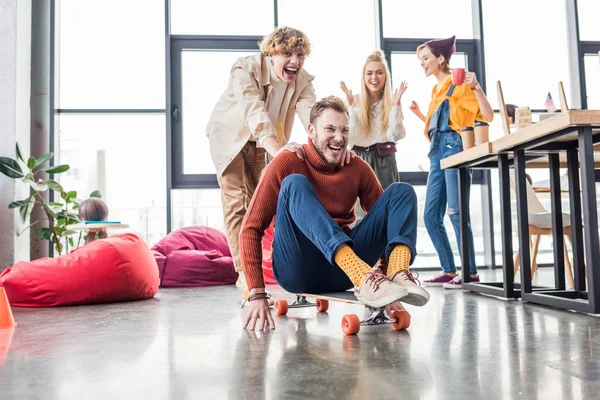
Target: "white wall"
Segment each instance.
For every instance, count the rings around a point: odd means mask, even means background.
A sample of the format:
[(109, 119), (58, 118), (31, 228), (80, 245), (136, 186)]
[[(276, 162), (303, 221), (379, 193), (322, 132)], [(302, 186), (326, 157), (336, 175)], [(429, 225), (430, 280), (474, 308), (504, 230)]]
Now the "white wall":
[[(30, 112), (29, 108), (30, 86), (31, 32), (31, 0), (0, 0), (0, 152), (1, 156), (15, 157), (15, 141), (19, 142), (24, 153), (29, 153)], [(19, 182), (0, 174), (0, 271), (10, 266), (17, 260), (29, 259), (29, 236), (25, 234), (17, 237), (16, 232), (23, 229), (18, 217), (18, 213), (8, 209), (8, 204), (17, 199), (26, 198), (29, 189)]]

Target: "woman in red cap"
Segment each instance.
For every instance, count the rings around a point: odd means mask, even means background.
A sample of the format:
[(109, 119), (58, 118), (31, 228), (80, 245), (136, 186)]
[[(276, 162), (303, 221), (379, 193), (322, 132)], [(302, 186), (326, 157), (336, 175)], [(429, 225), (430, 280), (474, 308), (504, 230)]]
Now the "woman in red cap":
[[(463, 147), (460, 132), (463, 127), (472, 127), (475, 120), (490, 122), (493, 118), (493, 111), (473, 72), (466, 72), (463, 84), (455, 86), (452, 82), (451, 70), (449, 64), (451, 57), (455, 51), (455, 36), (447, 39), (433, 40), (428, 41), (417, 48), (417, 54), (426, 76), (434, 75), (437, 79), (437, 85), (433, 87), (431, 100), (426, 116), (421, 112), (417, 103), (413, 101), (409, 109), (425, 123), (425, 136), (431, 142), (429, 154), (430, 168), (427, 183), (424, 218), (425, 225), (438, 254), (443, 272), (433, 278), (422, 282), (426, 286), (443, 286), (447, 288), (462, 288), (462, 277), (456, 274), (453, 252), (443, 222), (446, 209), (451, 221), (460, 247), (459, 203), (458, 198), (458, 169), (441, 170), (440, 160), (462, 151)], [(468, 227), (469, 243), (468, 252), (471, 282), (479, 282), (476, 266), (472, 229), (469, 221)], [(467, 175), (467, 199), (470, 193), (471, 174)]]

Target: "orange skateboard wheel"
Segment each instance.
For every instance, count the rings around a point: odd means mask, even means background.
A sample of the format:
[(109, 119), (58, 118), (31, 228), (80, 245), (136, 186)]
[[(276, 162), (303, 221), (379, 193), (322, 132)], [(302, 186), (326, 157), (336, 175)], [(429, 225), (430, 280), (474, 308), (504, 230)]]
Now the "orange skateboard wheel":
[(405, 310), (401, 311), (396, 310), (392, 314), (392, 318), (395, 322), (392, 322), (394, 329), (398, 330), (407, 329), (410, 325), (411, 320), (411, 316), (409, 312)]
[(317, 299), (316, 302), (316, 308), (318, 312), (324, 312), (328, 310), (329, 306), (329, 304), (328, 300), (322, 299)]
[(275, 311), (277, 315), (286, 315), (288, 310), (288, 304), (286, 300), (277, 300), (274, 305)]
[(342, 328), (343, 332), (347, 335), (354, 335), (358, 333), (360, 329), (360, 320), (356, 314), (348, 314), (343, 316), (342, 321)]

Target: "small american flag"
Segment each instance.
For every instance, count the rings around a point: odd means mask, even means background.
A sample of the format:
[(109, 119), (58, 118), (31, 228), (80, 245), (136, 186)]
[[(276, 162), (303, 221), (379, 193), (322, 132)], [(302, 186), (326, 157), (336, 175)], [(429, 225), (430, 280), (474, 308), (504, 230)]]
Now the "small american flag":
[(550, 92), (548, 92), (547, 99), (546, 97), (545, 105), (547, 112), (552, 113), (556, 112), (556, 108), (555, 106)]

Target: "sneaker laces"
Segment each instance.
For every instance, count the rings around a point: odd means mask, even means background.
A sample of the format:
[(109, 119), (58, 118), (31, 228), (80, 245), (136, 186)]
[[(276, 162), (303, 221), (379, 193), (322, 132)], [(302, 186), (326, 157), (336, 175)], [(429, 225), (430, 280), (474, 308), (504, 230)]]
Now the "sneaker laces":
[(441, 273), (437, 275), (436, 275), (432, 278), (428, 280), (427, 281), (427, 282), (431, 281), (435, 281), (447, 275), (445, 273)]
[(375, 293), (378, 290), (381, 283), (386, 282), (384, 281), (389, 281), (389, 278), (383, 274), (379, 268), (376, 268), (372, 273), (368, 273), (364, 282), (373, 287)]
[[(421, 283), (419, 279), (418, 280), (419, 274), (416, 272), (414, 273), (407, 270), (400, 270), (394, 274), (394, 276), (401, 273), (405, 278), (405, 280), (409, 280), (416, 284), (416, 285), (421, 286)], [(393, 280), (393, 276), (389, 279)]]

